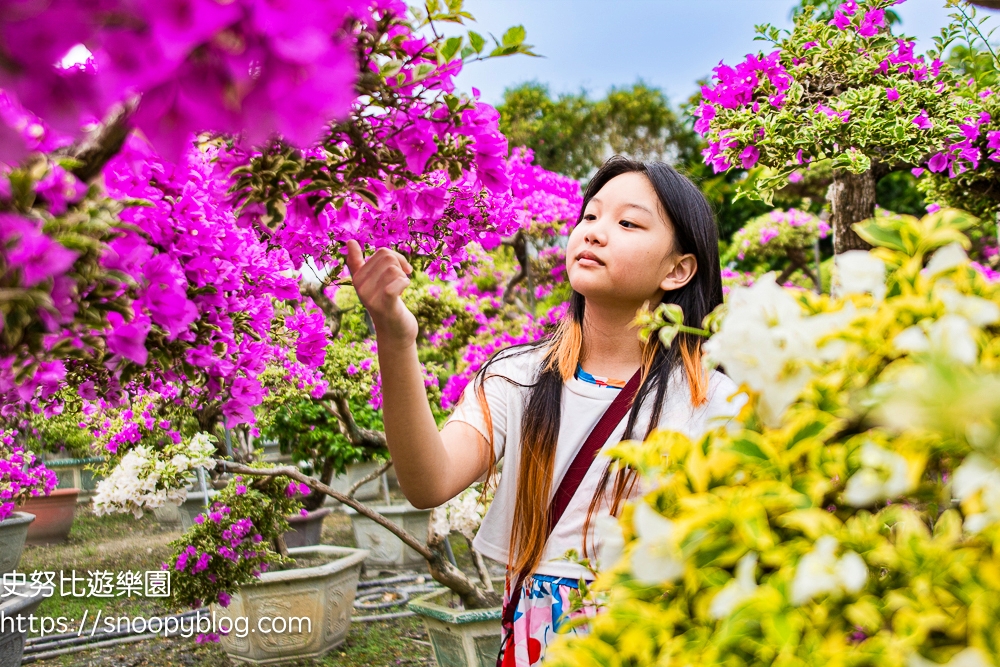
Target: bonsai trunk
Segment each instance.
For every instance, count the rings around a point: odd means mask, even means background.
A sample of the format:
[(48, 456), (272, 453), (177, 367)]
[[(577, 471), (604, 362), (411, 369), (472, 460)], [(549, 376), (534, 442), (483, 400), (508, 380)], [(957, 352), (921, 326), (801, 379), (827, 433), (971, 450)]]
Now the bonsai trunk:
[(861, 239), (851, 228), (852, 224), (873, 217), (876, 203), (875, 190), (876, 181), (874, 173), (871, 169), (861, 174), (856, 174), (842, 170), (835, 170), (833, 181), (826, 195), (831, 206), (831, 221), (833, 230), (834, 248), (835, 255), (851, 250), (868, 250), (871, 246)]

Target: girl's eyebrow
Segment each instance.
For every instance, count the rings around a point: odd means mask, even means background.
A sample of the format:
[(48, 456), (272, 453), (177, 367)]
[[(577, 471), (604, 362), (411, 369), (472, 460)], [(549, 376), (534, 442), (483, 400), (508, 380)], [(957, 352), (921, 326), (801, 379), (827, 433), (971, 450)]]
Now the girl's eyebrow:
[[(653, 211), (646, 207), (639, 204), (633, 203), (627, 203), (623, 205), (626, 208), (633, 208), (638, 209), (647, 213), (654, 217), (656, 217)], [(594, 203), (601, 204), (602, 202), (596, 197), (594, 197), (589, 201)]]

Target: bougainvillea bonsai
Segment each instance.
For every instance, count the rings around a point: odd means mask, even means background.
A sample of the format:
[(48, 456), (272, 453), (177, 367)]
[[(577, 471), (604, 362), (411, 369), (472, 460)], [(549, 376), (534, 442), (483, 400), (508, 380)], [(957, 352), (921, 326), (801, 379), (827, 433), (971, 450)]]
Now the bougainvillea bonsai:
[(812, 10), (798, 14), (793, 30), (785, 33), (770, 26), (759, 27), (760, 36), (776, 47), (771, 53), (751, 55), (735, 67), (721, 65), (715, 69), (714, 85), (704, 87), (696, 128), (710, 142), (704, 157), (717, 173), (737, 165), (747, 169), (758, 164), (771, 168), (770, 176), (756, 182), (757, 191), (746, 193), (769, 200), (771, 192), (804, 164), (826, 160), (835, 171), (829, 194), (835, 253), (867, 246), (849, 226), (874, 214), (876, 180), (896, 169), (930, 176), (926, 187), (937, 202), (969, 208), (984, 216), (997, 211), (997, 163), (1000, 159), (1000, 109), (996, 95), (942, 62), (943, 52), (963, 34), (954, 25), (946, 29), (927, 55), (917, 55), (913, 39), (893, 35), (885, 17), (886, 10), (901, 0), (851, 0), (839, 6), (831, 21), (818, 20)]

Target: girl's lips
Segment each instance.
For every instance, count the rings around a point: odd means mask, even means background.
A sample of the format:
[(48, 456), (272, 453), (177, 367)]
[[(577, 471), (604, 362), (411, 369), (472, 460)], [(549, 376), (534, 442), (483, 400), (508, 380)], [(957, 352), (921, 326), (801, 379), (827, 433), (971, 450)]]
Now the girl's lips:
[(593, 259), (585, 257), (582, 257), (577, 260), (578, 265), (587, 266), (598, 267), (603, 266), (603, 263)]

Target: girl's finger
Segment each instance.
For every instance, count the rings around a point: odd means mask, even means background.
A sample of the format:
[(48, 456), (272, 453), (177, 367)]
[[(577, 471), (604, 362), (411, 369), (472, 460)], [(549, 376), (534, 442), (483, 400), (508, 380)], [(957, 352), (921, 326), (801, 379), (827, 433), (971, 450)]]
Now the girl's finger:
[(349, 271), (353, 278), (357, 273), (365, 264), (365, 259), (360, 246), (355, 240), (349, 240), (346, 245), (347, 249), (347, 256), (346, 261)]

